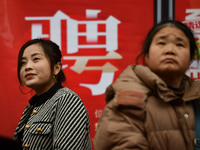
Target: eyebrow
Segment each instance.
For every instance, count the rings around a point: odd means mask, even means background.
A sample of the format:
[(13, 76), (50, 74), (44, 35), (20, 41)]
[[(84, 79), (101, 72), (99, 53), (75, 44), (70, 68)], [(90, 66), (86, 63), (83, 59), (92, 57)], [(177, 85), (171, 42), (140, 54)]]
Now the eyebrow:
[[(162, 35), (164, 36), (160, 36), (155, 40), (157, 40), (164, 39), (162, 40), (167, 39), (168, 35)], [(184, 39), (180, 37), (176, 37), (176, 40), (182, 42), (184, 42), (185, 44), (185, 40)]]

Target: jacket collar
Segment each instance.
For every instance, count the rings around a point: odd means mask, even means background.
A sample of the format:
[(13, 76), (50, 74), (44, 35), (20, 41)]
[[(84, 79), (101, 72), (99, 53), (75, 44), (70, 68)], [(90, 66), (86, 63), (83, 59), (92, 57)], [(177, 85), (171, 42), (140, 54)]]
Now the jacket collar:
[(62, 87), (61, 83), (57, 83), (53, 85), (48, 91), (43, 94), (38, 96), (39, 95), (34, 95), (29, 101), (30, 105), (34, 105), (39, 106), (44, 103), (49, 99), (56, 93), (58, 89), (62, 88)]
[[(140, 78), (149, 89), (149, 92), (152, 92), (151, 91), (156, 94), (164, 101), (168, 102), (179, 99), (181, 98), (175, 94), (174, 93), (171, 89), (168, 88), (166, 83), (154, 73), (147, 67), (140, 65), (136, 65), (138, 66), (133, 66), (133, 70), (136, 75)], [(185, 74), (183, 80), (183, 81), (185, 85), (185, 92), (182, 98), (183, 101), (188, 101), (200, 98), (200, 81), (195, 81), (187, 76)]]

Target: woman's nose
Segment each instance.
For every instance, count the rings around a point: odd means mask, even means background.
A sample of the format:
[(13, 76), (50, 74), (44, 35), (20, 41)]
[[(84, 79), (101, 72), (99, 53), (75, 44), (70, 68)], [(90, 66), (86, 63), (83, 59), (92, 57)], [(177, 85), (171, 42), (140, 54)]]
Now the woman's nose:
[(165, 54), (169, 54), (174, 55), (176, 54), (176, 46), (172, 44), (167, 44), (165, 47)]
[(32, 63), (28, 61), (25, 66), (25, 71), (27, 71), (32, 69)]

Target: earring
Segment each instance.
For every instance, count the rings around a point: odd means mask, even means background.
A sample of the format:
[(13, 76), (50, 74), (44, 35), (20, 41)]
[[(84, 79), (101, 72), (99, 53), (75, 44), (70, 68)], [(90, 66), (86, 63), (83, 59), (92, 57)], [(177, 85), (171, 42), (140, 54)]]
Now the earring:
[(53, 75), (53, 78), (55, 78), (55, 75)]

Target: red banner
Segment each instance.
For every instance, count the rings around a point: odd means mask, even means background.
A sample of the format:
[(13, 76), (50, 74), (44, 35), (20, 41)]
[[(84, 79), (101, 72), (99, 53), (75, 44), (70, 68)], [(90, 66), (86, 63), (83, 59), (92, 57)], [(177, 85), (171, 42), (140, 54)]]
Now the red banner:
[[(12, 137), (25, 106), (28, 105), (28, 100), (34, 93), (24, 95), (20, 92), (17, 77), (17, 57), (20, 47), (28, 40), (39, 37), (52, 40), (58, 44), (62, 51), (63, 57), (62, 61), (63, 65), (63, 69), (67, 79), (64, 85), (73, 90), (81, 97), (89, 113), (91, 130), (91, 139), (94, 139), (95, 130), (95, 126), (100, 116), (105, 105), (104, 93), (107, 86), (112, 83), (129, 64), (134, 64), (136, 56), (139, 54), (142, 44), (147, 33), (154, 23), (154, 0), (103, 0), (99, 1), (87, 0), (37, 0), (33, 1), (21, 0), (1, 0), (0, 3), (0, 57), (1, 70), (0, 79), (0, 95), (1, 105), (0, 114), (1, 122), (0, 135)], [(176, 0), (175, 5), (175, 18), (186, 23), (199, 33), (199, 23), (200, 7), (199, 0)]]
[[(196, 0), (185, 1), (184, 4), (181, 0), (177, 0), (175, 5), (176, 7), (175, 17), (176, 19), (181, 21), (187, 25), (191, 29), (192, 29), (195, 36), (197, 45), (199, 49), (199, 54), (200, 52), (200, 1)], [(200, 79), (200, 67), (199, 62), (195, 59), (194, 59), (191, 65), (189, 70), (185, 73), (189, 76), (194, 79)]]

